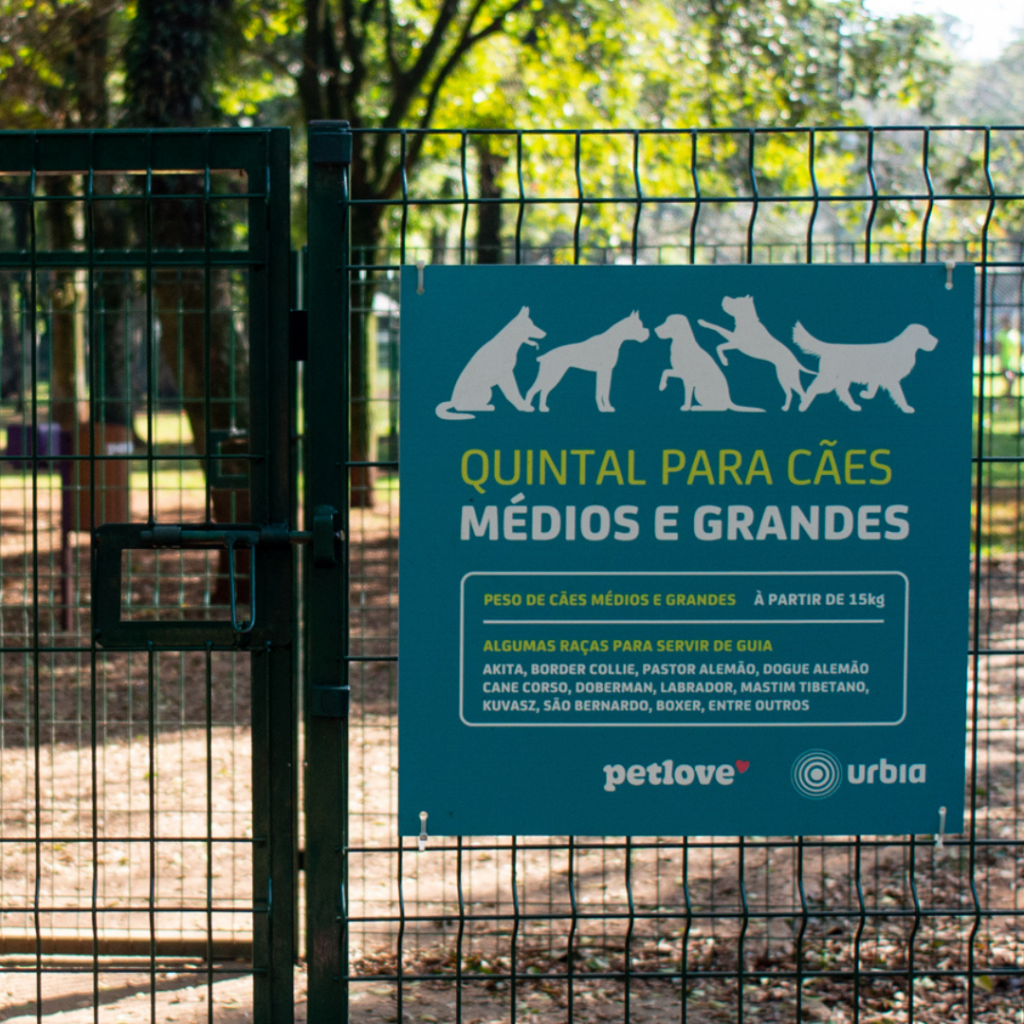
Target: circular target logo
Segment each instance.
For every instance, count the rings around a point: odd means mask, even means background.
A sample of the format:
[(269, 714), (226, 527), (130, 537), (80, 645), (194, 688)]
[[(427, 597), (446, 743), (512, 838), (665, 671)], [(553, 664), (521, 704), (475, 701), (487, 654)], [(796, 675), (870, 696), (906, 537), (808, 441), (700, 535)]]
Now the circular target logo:
[(794, 788), (805, 798), (817, 800), (828, 797), (837, 791), (842, 781), (842, 766), (836, 757), (828, 751), (817, 749), (802, 753), (793, 763), (791, 777)]

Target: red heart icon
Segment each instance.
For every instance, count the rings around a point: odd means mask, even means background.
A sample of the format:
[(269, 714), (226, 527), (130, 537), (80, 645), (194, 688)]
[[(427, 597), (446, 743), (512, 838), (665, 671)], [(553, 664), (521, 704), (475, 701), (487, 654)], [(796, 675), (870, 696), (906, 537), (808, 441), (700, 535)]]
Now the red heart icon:
[(750, 765), (750, 762), (745, 760), (737, 760), (735, 763), (736, 768), (741, 774), (746, 772)]

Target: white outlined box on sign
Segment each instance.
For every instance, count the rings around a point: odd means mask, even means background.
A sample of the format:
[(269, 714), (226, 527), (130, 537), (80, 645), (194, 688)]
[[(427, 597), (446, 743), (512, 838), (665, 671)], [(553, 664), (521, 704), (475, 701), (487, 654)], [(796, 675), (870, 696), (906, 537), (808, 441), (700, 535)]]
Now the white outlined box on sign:
[(460, 588), (460, 719), (474, 727), (780, 728), (896, 726), (907, 715), (909, 579), (899, 571), (723, 572), (473, 572), (463, 575)]

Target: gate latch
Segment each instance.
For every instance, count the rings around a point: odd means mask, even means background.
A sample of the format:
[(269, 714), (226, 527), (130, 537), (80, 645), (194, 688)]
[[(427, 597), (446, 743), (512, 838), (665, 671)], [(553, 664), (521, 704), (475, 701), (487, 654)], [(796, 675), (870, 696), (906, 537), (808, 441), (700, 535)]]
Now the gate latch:
[[(107, 648), (171, 647), (177, 648), (210, 644), (228, 647), (244, 647), (272, 640), (269, 627), (257, 621), (257, 577), (261, 551), (309, 541), (313, 536), (308, 532), (290, 530), (287, 525), (264, 525), (238, 524), (204, 527), (111, 523), (99, 527), (94, 534), (93, 609), (96, 642)], [(162, 607), (140, 607), (133, 618), (123, 619), (122, 592), (123, 552), (133, 550), (227, 550), (230, 617), (218, 619), (157, 619)], [(249, 553), (249, 618), (244, 621), (239, 617), (239, 583), (236, 573), (237, 554), (240, 549)]]

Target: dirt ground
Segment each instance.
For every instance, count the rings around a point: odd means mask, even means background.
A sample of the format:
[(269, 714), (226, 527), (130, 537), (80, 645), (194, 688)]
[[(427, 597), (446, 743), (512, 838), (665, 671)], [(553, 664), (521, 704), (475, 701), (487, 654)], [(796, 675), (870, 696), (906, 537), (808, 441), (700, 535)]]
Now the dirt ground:
[[(985, 841), (974, 859), (954, 841), (938, 852), (929, 836), (908, 843), (867, 837), (858, 845), (785, 840), (675, 839), (514, 841), (508, 838), (431, 841), (423, 854), (394, 835), (397, 769), (396, 676), (392, 662), (361, 663), (353, 678), (351, 821), (352, 1020), (495, 1023), (512, 1019), (646, 1022), (792, 1021), (960, 1023), (972, 1003), (974, 1020), (1004, 1024), (1024, 1022), (1019, 789), (1021, 720), (1020, 657), (1008, 654), (982, 658), (979, 686), (978, 836)], [(165, 950), (216, 938), (219, 968), (239, 968), (251, 936), (251, 758), (247, 656), (202, 654), (102, 655), (94, 669), (88, 653), (53, 653), (33, 664), (18, 648), (32, 634), (30, 540), (24, 491), (1, 489), (0, 564), (3, 584), (0, 729), (0, 1022), (38, 1020), (35, 929), (54, 944), (42, 978), (43, 1018), (64, 1023), (103, 1021), (196, 1022), (212, 1018), (231, 1024), (252, 1019), (252, 978), (244, 974), (209, 983), (204, 962), (187, 948), (159, 956), (154, 986), (146, 962), (105, 951), (95, 992), (91, 961), (74, 943), (92, 941), (90, 909), (95, 892), (103, 936), (137, 950), (157, 927)], [(394, 654), (396, 649), (397, 502), (384, 493), (374, 509), (353, 515), (353, 654)], [(168, 556), (140, 565), (133, 594), (143, 606), (203, 614), (213, 568), (204, 556)], [(994, 557), (986, 565), (980, 646), (1017, 650), (1023, 604), (1016, 560)], [(58, 594), (56, 502), (46, 495), (39, 505), (40, 578)], [(88, 605), (77, 599), (71, 635), (43, 608), (41, 631), (59, 647), (88, 635)], [(87, 537), (77, 535), (73, 563), (79, 583), (89, 578)], [(305, 1021), (305, 974), (296, 971), (297, 1020)], [(178, 496), (182, 514), (192, 511), (188, 494)], [(677, 977), (685, 956), (686, 995)], [(875, 972), (855, 982), (854, 970)]]
[[(197, 963), (181, 965), (182, 972), (167, 970), (158, 972), (155, 987), (147, 973), (122, 973), (100, 973), (97, 1003), (101, 1009), (101, 1020), (125, 1024), (140, 1022), (173, 1022), (177, 1024), (199, 1024), (208, 1020), (211, 986), (196, 982)], [(59, 1024), (93, 1024), (95, 1018), (92, 973), (81, 975), (61, 973), (44, 976), (44, 1019)], [(37, 1020), (36, 977), (27, 964), (25, 973), (4, 972), (0, 977), (0, 1022), (26, 1024)], [(216, 981), (212, 986), (212, 999), (216, 1020), (228, 1024), (252, 1021), (252, 977), (240, 977)], [(64, 960), (51, 966), (61, 968), (91, 966)], [(305, 1021), (305, 1016), (297, 1013), (297, 1021)]]

